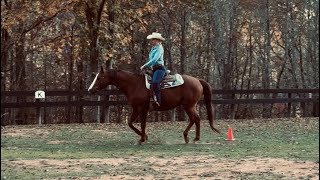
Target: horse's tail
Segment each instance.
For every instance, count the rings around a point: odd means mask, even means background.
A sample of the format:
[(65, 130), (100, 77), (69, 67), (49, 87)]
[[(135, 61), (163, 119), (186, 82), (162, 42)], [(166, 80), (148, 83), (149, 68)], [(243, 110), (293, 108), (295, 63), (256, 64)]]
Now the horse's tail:
[(211, 88), (209, 84), (204, 80), (203, 79), (199, 79), (200, 82), (203, 88), (204, 99), (207, 111), (207, 113), (209, 121), (210, 126), (212, 130), (218, 133), (220, 133), (220, 131), (214, 127), (213, 122), (213, 112), (211, 100), (212, 100)]

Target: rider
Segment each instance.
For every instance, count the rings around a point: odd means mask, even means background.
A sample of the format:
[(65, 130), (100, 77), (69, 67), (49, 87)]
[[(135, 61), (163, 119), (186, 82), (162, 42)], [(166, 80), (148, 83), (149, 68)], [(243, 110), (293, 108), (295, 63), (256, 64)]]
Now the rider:
[(160, 87), (160, 83), (164, 77), (166, 72), (166, 67), (165, 69), (163, 57), (164, 51), (163, 47), (161, 43), (166, 38), (163, 38), (161, 34), (156, 32), (154, 32), (146, 37), (149, 39), (152, 46), (152, 47), (149, 53), (149, 58), (147, 63), (140, 67), (141, 70), (145, 69), (143, 68), (151, 67), (153, 71), (152, 84), (152, 88), (156, 96), (156, 99), (155, 104), (159, 107), (161, 103)]

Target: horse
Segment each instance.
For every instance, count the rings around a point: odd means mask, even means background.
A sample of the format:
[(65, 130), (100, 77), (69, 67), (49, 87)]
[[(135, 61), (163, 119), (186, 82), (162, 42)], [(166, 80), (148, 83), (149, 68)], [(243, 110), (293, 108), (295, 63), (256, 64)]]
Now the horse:
[[(188, 134), (191, 127), (195, 124), (195, 135), (194, 142), (200, 141), (200, 117), (197, 111), (196, 106), (203, 94), (209, 121), (209, 125), (214, 132), (219, 133), (221, 132), (213, 126), (213, 111), (211, 99), (211, 87), (205, 80), (196, 78), (188, 75), (182, 75), (184, 82), (182, 85), (165, 89), (161, 89), (161, 96), (162, 102), (159, 108), (157, 105), (156, 107), (152, 106), (150, 99), (152, 95), (152, 92), (146, 88), (145, 78), (143, 74), (138, 74), (119, 69), (110, 69), (104, 70), (102, 66), (101, 67), (100, 72), (96, 74), (95, 78), (88, 89), (89, 93), (93, 94), (104, 89), (109, 85), (115, 85), (120, 91), (124, 93), (130, 106), (131, 106), (133, 110), (127, 125), (140, 137), (139, 144), (144, 143), (148, 138), (145, 131), (146, 127), (146, 120), (148, 112), (153, 111), (164, 111), (169, 110), (181, 105), (189, 118), (189, 123), (183, 133), (185, 143), (188, 144), (189, 140)], [(133, 125), (134, 121), (140, 116), (141, 131)]]

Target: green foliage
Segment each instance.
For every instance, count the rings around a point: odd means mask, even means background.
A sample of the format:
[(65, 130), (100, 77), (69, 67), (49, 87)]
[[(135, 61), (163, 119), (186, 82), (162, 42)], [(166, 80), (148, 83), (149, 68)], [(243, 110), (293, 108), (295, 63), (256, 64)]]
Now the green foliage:
[[(173, 72), (183, 73), (206, 79), (216, 89), (297, 88), (319, 88), (319, 43), (318, 39), (319, 35), (318, 21), (319, 17), (319, 1), (261, 1), (192, 0), (146, 0), (58, 0), (46, 1), (42, 0), (26, 1), (19, 0), (11, 1), (1, 1), (1, 72), (2, 76), (1, 83), (2, 90), (33, 90), (37, 89), (66, 90), (82, 90), (87, 88), (99, 66), (104, 65), (107, 60), (114, 62), (113, 67), (138, 72), (140, 66), (146, 62), (148, 57), (149, 46), (146, 36), (153, 31), (158, 31), (167, 39), (163, 43), (165, 50), (164, 56), (166, 66)], [(60, 110), (55, 110), (47, 119), (55, 123), (60, 117), (56, 117)], [(91, 118), (87, 110), (83, 109), (86, 119)], [(70, 113), (79, 115), (79, 111)], [(232, 114), (227, 109), (225, 114)], [(256, 112), (253, 117), (258, 117)]]

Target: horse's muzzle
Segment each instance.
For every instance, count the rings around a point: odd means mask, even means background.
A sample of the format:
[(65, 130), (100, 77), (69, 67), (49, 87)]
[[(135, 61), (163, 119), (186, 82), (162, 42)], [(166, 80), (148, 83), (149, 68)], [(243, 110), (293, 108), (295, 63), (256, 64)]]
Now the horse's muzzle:
[(96, 94), (97, 92), (98, 91), (94, 88), (87, 91), (89, 91), (89, 94)]

